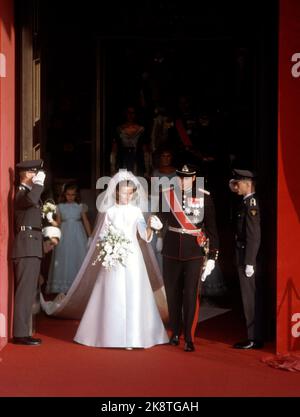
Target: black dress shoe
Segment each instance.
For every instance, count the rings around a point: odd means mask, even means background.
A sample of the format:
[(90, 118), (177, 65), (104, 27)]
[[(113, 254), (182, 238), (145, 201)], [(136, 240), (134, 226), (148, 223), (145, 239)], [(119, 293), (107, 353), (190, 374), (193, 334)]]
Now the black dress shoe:
[(233, 345), (233, 348), (238, 349), (260, 349), (264, 346), (263, 342), (259, 341), (251, 340), (245, 340), (247, 341), (239, 342)]
[(14, 337), (12, 341), (14, 344), (31, 345), (39, 345), (43, 342), (42, 341), (41, 339), (33, 338), (29, 336), (27, 337)]
[(174, 346), (178, 346), (180, 342), (179, 340), (179, 336), (177, 335), (175, 335), (173, 334), (170, 339), (169, 342), (170, 345)]
[(192, 352), (196, 350), (195, 349), (193, 342), (185, 342), (184, 349), (184, 351), (188, 352)]

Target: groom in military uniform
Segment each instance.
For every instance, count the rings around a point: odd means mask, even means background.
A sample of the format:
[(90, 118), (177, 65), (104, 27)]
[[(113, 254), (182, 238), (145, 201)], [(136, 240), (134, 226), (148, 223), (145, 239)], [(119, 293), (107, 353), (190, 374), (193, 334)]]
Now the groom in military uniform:
[[(162, 191), (160, 211), (159, 216), (167, 229), (164, 237), (162, 250), (163, 260), (163, 275), (169, 311), (169, 325), (172, 332), (170, 344), (176, 347), (180, 342), (180, 335), (183, 327), (185, 343), (183, 351), (190, 352), (195, 351), (194, 342), (194, 332), (197, 321), (199, 302), (198, 292), (200, 276), (203, 282), (214, 268), (218, 253), (219, 242), (216, 224), (214, 204), (209, 192), (203, 189), (196, 189), (196, 170), (191, 166), (185, 165), (177, 171), (176, 184), (172, 187)], [(169, 209), (164, 211), (164, 205)]]
[(44, 187), (45, 174), (42, 170), (43, 160), (30, 160), (19, 163), (16, 167), (19, 173), (20, 180), (20, 184), (16, 193), (15, 202), (15, 237), (13, 246), (12, 257), (14, 265), (15, 275), (15, 295), (14, 306), (13, 343), (27, 345), (39, 345), (42, 340), (32, 337), (30, 328), (31, 324), (32, 308), (37, 292), (43, 249), (41, 206), (40, 200)]
[(243, 197), (236, 214), (236, 228), (235, 241), (238, 273), (243, 304), (246, 321), (248, 339), (237, 343), (233, 347), (237, 349), (258, 349), (263, 347), (262, 310), (262, 290), (261, 277), (257, 270), (257, 260), (261, 239), (260, 212), (259, 202), (255, 190), (255, 177), (253, 172), (246, 170), (234, 169), (232, 178), (229, 183), (230, 190)]

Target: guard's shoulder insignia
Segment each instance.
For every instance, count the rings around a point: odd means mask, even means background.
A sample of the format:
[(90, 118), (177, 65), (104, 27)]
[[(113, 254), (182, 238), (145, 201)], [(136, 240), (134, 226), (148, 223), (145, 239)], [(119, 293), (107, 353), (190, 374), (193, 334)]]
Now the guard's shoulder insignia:
[(18, 188), (19, 191), (24, 191), (27, 189), (23, 186), (21, 184)]
[(256, 200), (253, 196), (250, 200), (250, 206), (256, 206), (257, 205)]
[(257, 215), (258, 211), (259, 210), (252, 208), (254, 209), (250, 209), (250, 213), (252, 217), (253, 215), (253, 217)]

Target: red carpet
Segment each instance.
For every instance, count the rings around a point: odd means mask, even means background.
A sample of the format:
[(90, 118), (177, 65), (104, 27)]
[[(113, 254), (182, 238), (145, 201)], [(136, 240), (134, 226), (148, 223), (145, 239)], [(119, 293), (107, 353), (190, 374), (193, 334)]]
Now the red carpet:
[(232, 349), (230, 345), (242, 335), (242, 329), (236, 317), (231, 312), (200, 323), (195, 340), (197, 350), (193, 353), (183, 352), (183, 342), (178, 348), (167, 345), (129, 351), (122, 349), (102, 349), (85, 347), (71, 342), (77, 327), (77, 322), (73, 321), (52, 319), (42, 316), (38, 319), (38, 336), (43, 338), (43, 345), (35, 347), (9, 344), (0, 353), (0, 397), (21, 396), (62, 396), (105, 397), (113, 396), (152, 397), (161, 396), (172, 397), (195, 396), (300, 396), (300, 373), (293, 373), (274, 369), (261, 362), (261, 358), (273, 354), (273, 346), (268, 344), (264, 350), (240, 351)]

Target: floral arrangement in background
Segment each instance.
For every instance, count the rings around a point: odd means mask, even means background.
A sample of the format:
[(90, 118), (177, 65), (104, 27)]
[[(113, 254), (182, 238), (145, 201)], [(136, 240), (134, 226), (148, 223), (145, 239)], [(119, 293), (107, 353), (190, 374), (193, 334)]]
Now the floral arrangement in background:
[(98, 252), (96, 259), (91, 263), (94, 267), (98, 262), (102, 264), (104, 268), (109, 269), (120, 264), (126, 267), (126, 262), (128, 255), (131, 251), (131, 241), (127, 239), (123, 231), (116, 228), (109, 222), (106, 232), (100, 236), (99, 240), (96, 245)]

